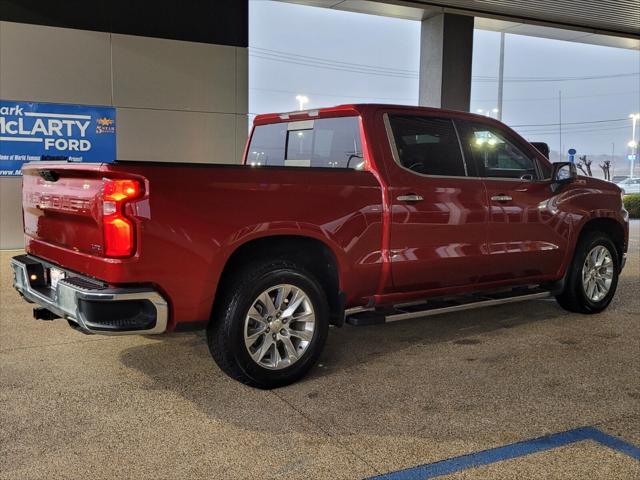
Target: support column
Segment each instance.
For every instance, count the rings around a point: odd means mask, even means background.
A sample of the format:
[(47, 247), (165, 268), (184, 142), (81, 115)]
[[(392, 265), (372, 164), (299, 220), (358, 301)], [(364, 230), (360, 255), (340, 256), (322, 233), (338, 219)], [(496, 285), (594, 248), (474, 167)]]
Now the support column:
[(473, 39), (474, 17), (445, 13), (422, 20), (421, 35), (419, 93), (419, 105), (424, 106), (469, 111), (470, 107)]

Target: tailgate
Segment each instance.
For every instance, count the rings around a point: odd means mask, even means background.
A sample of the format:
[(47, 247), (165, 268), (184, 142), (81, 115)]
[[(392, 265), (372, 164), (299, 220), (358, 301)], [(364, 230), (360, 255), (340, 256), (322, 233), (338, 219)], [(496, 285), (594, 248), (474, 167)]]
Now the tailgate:
[(37, 240), (85, 253), (96, 255), (101, 255), (104, 250), (104, 244), (102, 224), (102, 197), (103, 183), (101, 164), (79, 164), (39, 163), (26, 165), (23, 170), (23, 209), (25, 234)]

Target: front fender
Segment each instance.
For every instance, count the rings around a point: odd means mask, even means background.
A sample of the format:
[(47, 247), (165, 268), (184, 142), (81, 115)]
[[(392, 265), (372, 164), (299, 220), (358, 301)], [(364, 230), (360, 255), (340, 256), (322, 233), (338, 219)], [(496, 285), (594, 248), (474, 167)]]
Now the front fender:
[(624, 251), (628, 244), (628, 214), (624, 209), (619, 189), (608, 182), (580, 177), (577, 182), (559, 194), (556, 206), (569, 218), (570, 226), (566, 252), (560, 274), (563, 276), (571, 262), (580, 237), (592, 222), (600, 222), (599, 228), (616, 228), (615, 225), (622, 229), (623, 235)]

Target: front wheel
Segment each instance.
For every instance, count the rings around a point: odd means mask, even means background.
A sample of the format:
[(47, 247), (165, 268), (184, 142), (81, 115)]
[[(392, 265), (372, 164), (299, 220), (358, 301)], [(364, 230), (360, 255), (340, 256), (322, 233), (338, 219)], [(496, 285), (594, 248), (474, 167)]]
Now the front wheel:
[(568, 270), (564, 291), (555, 298), (561, 306), (569, 311), (588, 314), (601, 312), (609, 305), (615, 293), (617, 287), (620, 268), (617, 250), (613, 242), (606, 234), (599, 232), (590, 232), (579, 240), (573, 261)]
[(322, 349), (327, 336), (329, 311), (325, 293), (315, 278), (294, 263), (284, 260), (274, 260), (243, 268), (225, 289), (207, 331), (208, 345), (213, 358), (224, 372), (243, 383), (259, 388), (274, 388), (292, 383), (304, 376), (315, 363)]

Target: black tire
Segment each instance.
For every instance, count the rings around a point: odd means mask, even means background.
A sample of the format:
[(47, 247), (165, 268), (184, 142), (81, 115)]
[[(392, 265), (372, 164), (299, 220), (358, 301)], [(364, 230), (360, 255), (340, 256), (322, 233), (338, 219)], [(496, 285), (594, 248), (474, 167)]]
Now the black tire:
[[(571, 312), (590, 314), (599, 313), (608, 307), (615, 293), (619, 279), (620, 263), (618, 252), (615, 245), (609, 236), (602, 232), (595, 231), (586, 233), (579, 239), (573, 259), (566, 276), (564, 291), (555, 297), (558, 303), (565, 309)], [(609, 290), (605, 296), (598, 301), (592, 301), (585, 292), (582, 279), (582, 270), (588, 253), (597, 246), (603, 246), (609, 251), (613, 264), (613, 277)]]
[[(283, 259), (272, 259), (259, 263), (253, 263), (244, 267), (232, 277), (220, 293), (221, 297), (216, 303), (213, 316), (207, 329), (207, 341), (211, 355), (219, 367), (231, 377), (249, 386), (264, 389), (270, 389), (288, 385), (302, 378), (315, 364), (323, 348), (328, 333), (329, 319), (329, 308), (325, 293), (317, 280), (308, 272), (293, 262)], [(244, 337), (245, 319), (251, 306), (260, 294), (269, 288), (281, 284), (290, 284), (302, 289), (312, 303), (315, 316), (315, 327), (312, 338), (304, 352), (295, 363), (282, 369), (272, 370), (264, 367), (253, 360), (245, 345)]]

